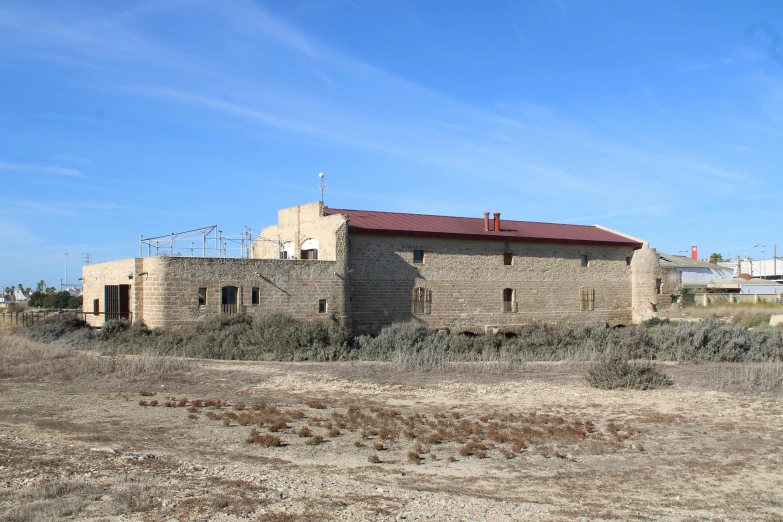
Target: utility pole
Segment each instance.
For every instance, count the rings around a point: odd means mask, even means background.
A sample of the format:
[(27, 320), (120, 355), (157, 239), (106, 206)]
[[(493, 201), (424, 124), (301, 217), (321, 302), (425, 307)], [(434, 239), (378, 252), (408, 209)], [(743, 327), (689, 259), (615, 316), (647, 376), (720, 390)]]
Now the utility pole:
[(68, 260), (69, 252), (65, 252), (65, 283), (66, 288), (68, 284)]

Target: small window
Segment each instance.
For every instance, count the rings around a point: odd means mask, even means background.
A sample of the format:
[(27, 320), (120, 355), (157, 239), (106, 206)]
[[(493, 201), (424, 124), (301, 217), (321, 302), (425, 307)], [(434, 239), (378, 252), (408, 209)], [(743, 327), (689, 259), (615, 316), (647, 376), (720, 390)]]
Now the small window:
[(251, 291), (251, 303), (252, 305), (256, 305), (260, 304), (260, 299), (259, 288), (257, 287), (253, 287)]
[(431, 298), (432, 294), (430, 290), (419, 287), (415, 287), (412, 292), (412, 313), (417, 315), (422, 314), (431, 314)]
[(656, 278), (656, 294), (660, 294), (659, 295), (662, 293), (663, 283), (662, 279), (658, 278), (657, 280)]
[(594, 289), (584, 287), (580, 289), (581, 311), (594, 311), (595, 293)]
[(94, 299), (93, 304), (93, 314), (96, 316), (100, 315), (100, 310), (99, 299)]
[(516, 304), (514, 298), (514, 290), (509, 288), (505, 288), (507, 289), (503, 289), (503, 312), (515, 312)]
[(581, 268), (582, 267), (588, 267), (588, 256), (586, 255), (580, 255)]
[(198, 289), (198, 304), (199, 306), (206, 305), (207, 295), (207, 288), (203, 287), (202, 287)]
[(503, 264), (506, 265), (512, 265), (513, 255), (513, 254), (509, 252), (505, 252), (503, 255)]
[(413, 263), (424, 263), (424, 250), (413, 250)]
[(325, 299), (320, 299), (318, 302), (318, 312), (319, 314), (323, 314), (327, 313), (327, 300)]
[(632, 258), (630, 257), (626, 257), (626, 263), (627, 265), (631, 265), (631, 262)]

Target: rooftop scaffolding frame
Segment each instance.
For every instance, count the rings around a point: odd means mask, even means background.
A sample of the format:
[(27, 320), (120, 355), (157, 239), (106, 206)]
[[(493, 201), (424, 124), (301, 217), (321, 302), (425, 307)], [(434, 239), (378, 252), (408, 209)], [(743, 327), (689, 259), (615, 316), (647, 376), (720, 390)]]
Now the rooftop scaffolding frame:
[[(278, 247), (279, 257), (282, 258), (282, 244), (279, 238), (275, 240), (252, 233), (246, 225), (245, 232), (236, 235), (224, 236), (218, 225), (213, 225), (190, 230), (146, 238), (142, 235), (140, 236), (139, 257), (145, 257), (144, 248), (146, 244), (146, 257), (161, 256), (184, 256), (180, 249), (175, 253), (175, 244), (196, 237), (201, 241), (191, 240), (189, 248), (191, 257), (213, 257), (226, 258), (231, 257), (250, 258), (253, 241), (259, 240), (277, 243)], [(235, 251), (239, 255), (234, 255)]]

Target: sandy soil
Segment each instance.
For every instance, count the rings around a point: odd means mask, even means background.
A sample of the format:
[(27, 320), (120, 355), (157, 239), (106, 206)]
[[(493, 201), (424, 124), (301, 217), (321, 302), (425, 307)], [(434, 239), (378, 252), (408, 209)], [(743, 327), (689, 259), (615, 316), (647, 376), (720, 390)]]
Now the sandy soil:
[[(584, 368), (579, 364), (535, 363), (512, 375), (391, 374), (382, 363), (264, 363), (192, 361), (186, 371), (157, 382), (103, 376), (31, 380), (16, 376), (0, 379), (0, 515), (1, 520), (637, 520), (783, 520), (783, 423), (781, 394), (714, 390), (722, 368), (715, 365), (665, 365), (676, 385), (663, 391), (594, 390), (584, 382)], [(246, 442), (253, 428), (261, 436), (280, 437), (281, 447)], [(274, 415), (287, 421), (287, 428), (270, 431)], [(223, 400), (220, 409), (192, 401)], [(309, 437), (297, 434), (307, 425)]]

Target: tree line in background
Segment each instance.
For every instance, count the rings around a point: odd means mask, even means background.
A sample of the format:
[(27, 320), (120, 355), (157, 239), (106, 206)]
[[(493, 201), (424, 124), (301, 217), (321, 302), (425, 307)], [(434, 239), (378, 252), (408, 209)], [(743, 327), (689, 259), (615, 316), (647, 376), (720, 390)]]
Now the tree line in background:
[(5, 287), (3, 290), (3, 296), (10, 302), (13, 298), (13, 294), (16, 290), (22, 292), (27, 298), (27, 304), (32, 307), (67, 309), (75, 309), (82, 306), (82, 296), (73, 296), (68, 290), (57, 291), (56, 287), (47, 287), (45, 281), (41, 280), (37, 285), (35, 290), (29, 287), (25, 288), (21, 283), (16, 287)]

